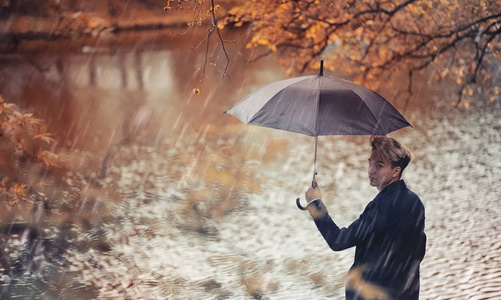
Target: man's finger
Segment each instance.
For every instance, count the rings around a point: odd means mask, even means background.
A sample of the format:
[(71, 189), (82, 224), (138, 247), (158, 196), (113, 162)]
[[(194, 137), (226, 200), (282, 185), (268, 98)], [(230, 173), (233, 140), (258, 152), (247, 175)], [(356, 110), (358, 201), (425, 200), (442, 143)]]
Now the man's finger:
[(313, 181), (312, 182), (312, 187), (315, 189), (319, 188), (318, 187), (317, 181), (315, 180)]

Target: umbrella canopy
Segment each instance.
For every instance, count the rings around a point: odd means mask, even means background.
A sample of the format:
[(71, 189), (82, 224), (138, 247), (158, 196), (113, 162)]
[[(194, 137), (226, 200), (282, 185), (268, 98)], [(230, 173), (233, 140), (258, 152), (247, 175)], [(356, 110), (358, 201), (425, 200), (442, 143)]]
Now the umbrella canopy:
[(388, 101), (372, 90), (345, 80), (329, 76), (324, 76), (321, 71), (320, 75), (304, 76), (280, 81), (269, 84), (251, 93), (225, 112), (234, 116), (244, 123), (279, 129), (304, 134), (315, 137), (325, 135), (384, 135), (401, 128), (411, 125)]
[[(387, 100), (372, 90), (342, 79), (323, 75), (323, 62), (322, 60), (319, 75), (303, 76), (275, 82), (258, 89), (241, 100), (225, 112), (236, 117), (245, 124), (251, 124), (304, 134), (315, 137), (315, 151), (313, 173), (313, 181), (315, 180), (318, 136), (327, 135), (384, 135), (401, 128), (411, 125)], [(300, 209), (306, 209), (300, 205), (299, 198), (295, 201)]]

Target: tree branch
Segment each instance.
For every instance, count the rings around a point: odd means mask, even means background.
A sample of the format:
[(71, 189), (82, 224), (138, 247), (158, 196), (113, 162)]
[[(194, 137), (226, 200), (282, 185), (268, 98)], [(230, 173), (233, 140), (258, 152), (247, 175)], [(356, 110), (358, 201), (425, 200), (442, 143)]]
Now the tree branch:
[(225, 47), (225, 43), (228, 43), (222, 37), (218, 26), (220, 22), (216, 22), (215, 9), (215, 7), (214, 0), (211, 0), (211, 5), (212, 21), (212, 25), (215, 29), (221, 44), (222, 49), (226, 58), (226, 64), (223, 70), (223, 76), (221, 77), (228, 76), (229, 78), (228, 70), (230, 59), (227, 52)]

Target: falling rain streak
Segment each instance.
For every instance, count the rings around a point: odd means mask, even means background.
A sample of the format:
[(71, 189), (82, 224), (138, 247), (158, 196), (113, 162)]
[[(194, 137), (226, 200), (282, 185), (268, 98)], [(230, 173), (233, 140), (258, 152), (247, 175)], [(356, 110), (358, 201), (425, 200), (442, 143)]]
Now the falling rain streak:
[[(6, 103), (16, 102), (24, 113), (32, 113), (46, 125), (54, 140), (49, 150), (57, 154), (63, 168), (53, 173), (39, 175), (34, 167), (25, 181), (43, 184), (39, 196), (50, 200), (30, 214), (20, 209), (2, 212), (2, 297), (20, 298), (47, 297), (158, 299), (250, 299), (254, 298), (287, 299), (342, 299), (346, 271), (352, 263), (352, 253), (334, 253), (328, 250), (309, 217), (295, 207), (295, 197), (302, 197), (311, 179), (313, 142), (310, 137), (243, 126), (222, 112), (258, 87), (286, 77), (272, 58), (248, 65), (236, 54), (244, 43), (229, 48), (232, 64), (228, 71), (232, 78), (223, 79), (216, 64), (201, 83), (198, 70), (205, 56), (187, 49), (204, 36), (205, 31), (179, 35), (179, 31), (121, 33), (113, 46), (86, 45), (77, 47), (62, 42), (59, 48), (37, 56), (15, 55), (0, 56), (0, 93)], [(422, 199), (427, 210), (426, 231), (429, 238), (427, 253), (422, 265), (421, 299), (500, 298), (500, 236), (497, 229), (501, 212), (498, 204), (501, 188), (501, 127), (498, 101), (484, 107), (447, 114), (435, 113), (429, 102), (410, 103), (406, 117), (414, 127), (395, 134), (413, 150), (417, 158), (405, 173), (406, 181)], [(324, 137), (319, 142), (318, 181), (322, 183), (330, 211), (347, 226), (377, 193), (368, 184), (365, 170), (368, 153), (367, 136), (357, 137)], [(420, 95), (439, 97), (427, 88), (424, 79)], [(215, 44), (210, 57), (222, 56)]]

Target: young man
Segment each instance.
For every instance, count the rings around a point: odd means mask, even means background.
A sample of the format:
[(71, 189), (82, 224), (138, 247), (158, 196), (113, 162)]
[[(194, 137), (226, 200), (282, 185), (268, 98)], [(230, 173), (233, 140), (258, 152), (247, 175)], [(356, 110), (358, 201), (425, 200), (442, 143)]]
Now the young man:
[(306, 193), (307, 207), (317, 227), (332, 250), (339, 251), (355, 246), (356, 250), (354, 262), (346, 279), (346, 299), (372, 299), (417, 300), (419, 296), (419, 267), (425, 253), (426, 237), (424, 232), (425, 222), (425, 210), (420, 198), (409, 189), (401, 178), (403, 172), (411, 160), (412, 155), (408, 149), (395, 139), (383, 136), (373, 136), (370, 141), (372, 149), (369, 159), (368, 174), (371, 185), (377, 187), (379, 193), (367, 206), (359, 218), (346, 228), (339, 228), (330, 217), (321, 199), (321, 193), (316, 181)]

